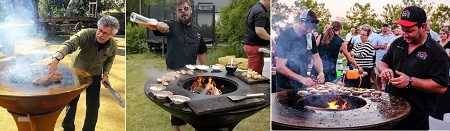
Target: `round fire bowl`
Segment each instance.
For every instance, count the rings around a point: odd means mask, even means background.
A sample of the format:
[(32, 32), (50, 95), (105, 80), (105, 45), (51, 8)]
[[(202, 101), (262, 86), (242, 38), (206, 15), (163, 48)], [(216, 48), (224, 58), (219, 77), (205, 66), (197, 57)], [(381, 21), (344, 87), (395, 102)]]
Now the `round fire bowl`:
[[(236, 77), (227, 75), (223, 72), (217, 73), (206, 73), (196, 72), (196, 74), (192, 76), (184, 76), (174, 81), (171, 81), (165, 90), (170, 91), (177, 95), (182, 95), (191, 98), (191, 101), (201, 101), (204, 105), (213, 104), (218, 104), (222, 107), (222, 100), (229, 100), (226, 96), (236, 95), (237, 96), (245, 95), (253, 91), (257, 91), (259, 93), (269, 93), (269, 84), (255, 84), (251, 85), (247, 84)], [(225, 110), (217, 110), (211, 113), (208, 107), (202, 109), (208, 109), (207, 113), (197, 114), (190, 108), (192, 108), (188, 103), (180, 106), (175, 104), (169, 100), (165, 100), (157, 99), (151, 92), (149, 88), (151, 84), (155, 84), (155, 80), (148, 80), (144, 89), (148, 98), (173, 116), (177, 117), (184, 120), (191, 125), (198, 131), (231, 131), (241, 120), (250, 116), (269, 105), (269, 97), (261, 98), (256, 98), (264, 102), (247, 106), (240, 106), (242, 107), (235, 106), (236, 108)], [(222, 92), (221, 95), (216, 96), (203, 94), (191, 91), (192, 82), (199, 76), (207, 78), (212, 77)], [(236, 104), (232, 102), (228, 102), (228, 104)], [(225, 98), (223, 99), (216, 99), (218, 98)]]
[[(300, 96), (290, 90), (283, 91), (271, 94), (272, 118), (272, 129), (276, 130), (277, 129), (388, 129), (409, 114), (410, 110), (410, 106), (408, 102), (401, 98), (390, 95), (386, 93), (382, 93), (380, 97), (368, 97), (344, 95), (324, 95)], [(341, 101), (347, 102), (348, 107), (344, 109), (329, 109), (329, 103), (334, 100), (338, 100), (335, 104), (343, 105)]]
[(62, 67), (58, 68), (63, 72), (64, 75), (61, 83), (49, 86), (50, 87), (42, 87), (34, 86), (31, 84), (23, 84), (11, 83), (4, 80), (0, 80), (0, 106), (6, 108), (9, 112), (17, 114), (26, 115), (39, 115), (53, 112), (57, 111), (62, 108), (66, 105), (74, 98), (78, 95), (90, 84), (91, 80), (88, 76), (86, 72), (77, 69), (73, 70), (66, 67)]

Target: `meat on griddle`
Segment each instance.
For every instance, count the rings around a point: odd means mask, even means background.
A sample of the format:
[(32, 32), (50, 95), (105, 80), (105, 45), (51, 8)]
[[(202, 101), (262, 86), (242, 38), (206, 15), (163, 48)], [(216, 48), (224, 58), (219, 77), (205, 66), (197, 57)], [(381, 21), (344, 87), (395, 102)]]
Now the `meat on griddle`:
[(62, 74), (63, 73), (55, 71), (57, 72), (54, 72), (48, 74), (50, 75), (43, 76), (37, 79), (33, 80), (33, 84), (39, 86), (48, 86), (52, 84), (60, 83), (63, 77), (62, 78)]

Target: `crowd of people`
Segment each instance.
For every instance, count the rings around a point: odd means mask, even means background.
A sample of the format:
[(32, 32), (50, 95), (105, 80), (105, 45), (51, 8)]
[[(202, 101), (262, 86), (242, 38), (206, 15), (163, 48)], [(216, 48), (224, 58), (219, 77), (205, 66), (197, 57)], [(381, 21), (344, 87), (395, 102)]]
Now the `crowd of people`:
[[(449, 39), (449, 23), (442, 24), (438, 33), (430, 28), (430, 22), (427, 18), (425, 11), (421, 8), (416, 6), (410, 6), (403, 9), (400, 17), (393, 25), (383, 24), (379, 31), (367, 24), (351, 28), (350, 32), (341, 39), (342, 22), (334, 21), (324, 27), (323, 32), (315, 32), (320, 18), (312, 11), (301, 13), (296, 19), (296, 24), (283, 29), (278, 34), (273, 45), (274, 53), (276, 76), (276, 91), (287, 89), (302, 90), (318, 83), (339, 81), (336, 70), (339, 53), (343, 54), (348, 64), (345, 71), (356, 70), (360, 73), (360, 77), (356, 79), (343, 76), (344, 86), (363, 88), (371, 88), (402, 97), (409, 101), (412, 106), (410, 115), (393, 128), (398, 129), (429, 129), (428, 115), (442, 120), (442, 114), (449, 111), (448, 106), (442, 101), (449, 98), (447, 87), (450, 74), (449, 69), (450, 50)], [(313, 64), (312, 74), (308, 74), (308, 64)]]

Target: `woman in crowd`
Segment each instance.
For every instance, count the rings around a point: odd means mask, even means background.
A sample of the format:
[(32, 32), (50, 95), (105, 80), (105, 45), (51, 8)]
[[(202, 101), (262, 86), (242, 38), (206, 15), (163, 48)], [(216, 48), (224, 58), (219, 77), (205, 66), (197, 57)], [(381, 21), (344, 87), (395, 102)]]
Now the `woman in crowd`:
[(367, 74), (363, 75), (361, 85), (360, 87), (365, 88), (371, 88), (372, 83), (371, 85), (370, 76), (372, 75), (374, 66), (374, 61), (375, 51), (374, 47), (370, 44), (369, 40), (368, 40), (371, 33), (371, 27), (367, 25), (363, 25), (359, 33), (361, 40), (361, 42), (356, 44), (352, 50), (351, 53), (357, 64), (358, 70), (361, 72), (367, 72)]

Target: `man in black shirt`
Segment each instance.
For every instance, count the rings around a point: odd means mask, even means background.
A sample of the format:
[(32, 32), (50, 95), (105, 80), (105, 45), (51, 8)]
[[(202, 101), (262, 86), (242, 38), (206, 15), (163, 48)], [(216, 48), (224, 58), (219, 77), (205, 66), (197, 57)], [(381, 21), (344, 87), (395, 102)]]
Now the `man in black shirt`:
[(244, 50), (248, 58), (248, 64), (249, 68), (261, 74), (263, 67), (263, 54), (259, 50), (259, 49), (269, 45), (270, 36), (269, 31), (270, 33), (270, 20), (269, 22), (270, 14), (270, 0), (261, 0), (249, 9), (248, 15), (246, 21), (247, 30), (245, 40)]
[(297, 18), (298, 22), (294, 23), (292, 27), (289, 27), (280, 32), (276, 42), (275, 48), (276, 74), (276, 82), (277, 89), (286, 88), (292, 89), (296, 91), (313, 85), (316, 83), (310, 77), (307, 73), (308, 65), (312, 59), (317, 70), (318, 74), (317, 78), (320, 83), (324, 82), (324, 76), (322, 64), (322, 61), (319, 55), (317, 47), (314, 38), (311, 34), (312, 30), (316, 28), (319, 21), (318, 20), (314, 12), (310, 11), (305, 11)]
[[(145, 26), (149, 29), (154, 31), (155, 35), (163, 35), (167, 36), (168, 45), (167, 46), (166, 65), (169, 70), (176, 70), (185, 66), (189, 64), (206, 64), (207, 58), (206, 51), (207, 53), (207, 48), (205, 43), (202, 37), (199, 32), (199, 29), (192, 24), (192, 0), (177, 0), (177, 12), (176, 10), (177, 21), (173, 21), (159, 22), (155, 25), (151, 23), (139, 23)], [(171, 123), (175, 130), (180, 130), (179, 127), (186, 124), (186, 122), (179, 118), (171, 116)]]
[(436, 99), (438, 95), (446, 93), (448, 82), (448, 59), (444, 50), (433, 40), (426, 34), (426, 14), (424, 10), (416, 6), (411, 6), (404, 9), (401, 14), (401, 19), (396, 22), (401, 25), (404, 35), (396, 40), (391, 45), (388, 51), (380, 62), (378, 67), (381, 72), (381, 77), (389, 83), (386, 87), (386, 91), (392, 94), (405, 98), (411, 105), (411, 112), (406, 118), (400, 121), (398, 125), (394, 126), (395, 129), (429, 129), (429, 122), (428, 117), (431, 112), (435, 110)]
[(152, 25), (149, 23), (141, 23), (149, 29), (154, 31), (155, 35), (160, 36), (167, 36), (167, 49), (166, 64), (168, 69), (175, 70), (183, 67), (189, 64), (206, 64), (207, 57), (206, 53), (207, 49), (206, 45), (200, 33), (200, 29), (192, 25), (192, 11), (191, 7), (192, 1), (190, 0), (177, 0), (177, 21), (172, 21), (158, 22), (157, 25)]

